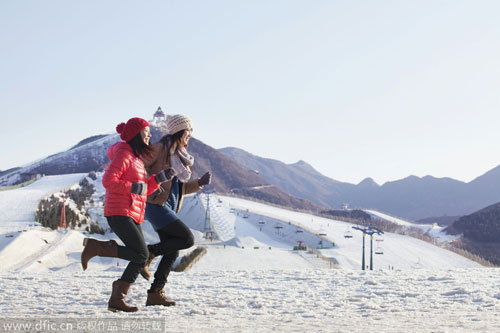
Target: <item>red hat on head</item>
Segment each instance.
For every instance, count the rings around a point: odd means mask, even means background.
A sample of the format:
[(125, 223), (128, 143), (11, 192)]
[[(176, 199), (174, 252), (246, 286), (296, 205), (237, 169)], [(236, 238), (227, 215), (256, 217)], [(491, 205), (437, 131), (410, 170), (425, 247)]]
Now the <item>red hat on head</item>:
[(128, 120), (126, 124), (122, 122), (116, 126), (116, 130), (120, 135), (121, 139), (127, 142), (131, 140), (139, 133), (145, 128), (149, 126), (148, 122), (141, 118), (135, 117)]

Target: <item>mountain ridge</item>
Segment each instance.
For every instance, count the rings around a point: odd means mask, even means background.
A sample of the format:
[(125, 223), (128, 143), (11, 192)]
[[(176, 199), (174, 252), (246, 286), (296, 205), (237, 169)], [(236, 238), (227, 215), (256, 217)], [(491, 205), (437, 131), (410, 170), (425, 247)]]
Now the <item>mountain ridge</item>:
[[(467, 183), (448, 177), (436, 177), (429, 175), (422, 177), (411, 175), (402, 179), (387, 182), (381, 185), (377, 184), (372, 178), (368, 177), (356, 185), (335, 180), (323, 175), (312, 167), (295, 167), (309, 164), (303, 161), (288, 165), (276, 160), (256, 156), (238, 148), (226, 147), (218, 150), (229, 156), (242, 165), (250, 165), (258, 170), (260, 175), (268, 182), (281, 187), (297, 197), (308, 199), (319, 204), (335, 209), (341, 208), (347, 203), (349, 207), (358, 208), (373, 208), (412, 220), (441, 216), (462, 216), (500, 200), (500, 166), (493, 169)], [(296, 174), (302, 172), (307, 174)]]
[[(500, 165), (467, 183), (447, 177), (436, 178), (430, 175), (419, 177), (413, 175), (379, 185), (372, 178), (367, 177), (357, 185), (339, 181), (323, 175), (312, 166), (303, 160), (289, 164), (269, 158), (263, 158), (235, 147), (215, 149), (193, 138), (190, 147), (196, 157), (194, 177), (207, 170), (218, 170), (214, 175), (213, 189), (223, 192), (267, 198), (273, 197), (272, 203), (280, 202), (286, 206), (296, 206), (309, 210), (338, 209), (345, 207), (375, 209), (411, 220), (417, 220), (430, 217), (463, 216), (500, 201)], [(5, 170), (0, 175), (0, 186), (11, 185), (31, 178), (38, 174), (58, 174), (88, 172), (102, 169), (108, 162), (106, 151), (109, 146), (120, 139), (117, 133), (103, 135), (97, 135), (84, 139), (66, 151), (49, 156), (22, 167)], [(152, 125), (154, 137), (152, 142), (157, 141), (165, 130), (164, 126)], [(265, 189), (258, 187), (263, 185), (276, 185)]]

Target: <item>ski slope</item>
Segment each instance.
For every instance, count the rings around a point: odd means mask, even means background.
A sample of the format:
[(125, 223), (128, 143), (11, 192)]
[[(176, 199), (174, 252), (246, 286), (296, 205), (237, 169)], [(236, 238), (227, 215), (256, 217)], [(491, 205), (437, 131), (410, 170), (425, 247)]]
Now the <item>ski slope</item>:
[[(374, 257), (374, 271), (361, 271), (361, 234), (351, 229), (352, 224), (286, 210), (236, 198), (214, 195), (210, 199), (210, 220), (206, 219), (207, 200), (204, 194), (186, 197), (181, 216), (194, 232), (197, 244), (208, 248), (207, 253), (187, 273), (171, 273), (165, 292), (177, 301), (177, 306), (170, 308), (144, 307), (149, 282), (139, 278), (130, 290), (127, 300), (142, 309), (137, 313), (111, 313), (105, 310), (112, 283), (119, 276), (128, 262), (113, 258), (92, 258), (86, 272), (81, 271), (80, 258), (84, 233), (76, 230), (51, 231), (35, 225), (33, 214), (39, 198), (78, 183), (84, 175), (47, 176), (24, 188), (0, 192), (0, 313), (0, 331), (11, 331), (14, 324), (37, 325), (42, 320), (57, 323), (71, 322), (75, 325), (88, 322), (118, 325), (116, 331), (129, 331), (132, 324), (150, 325), (157, 323), (166, 332), (214, 331), (219, 332), (291, 331), (348, 332), (430, 332), (469, 331), (500, 332), (500, 298), (497, 268), (486, 268), (439, 247), (409, 237), (387, 233), (380, 244), (385, 253)], [(292, 251), (299, 241), (318, 250), (328, 261), (306, 251)], [(143, 230), (148, 243), (155, 241), (157, 236), (149, 223), (144, 221)], [(208, 220), (209, 229), (221, 239), (212, 241), (204, 238)], [(112, 234), (91, 236), (103, 239), (117, 238)], [(103, 205), (96, 204), (92, 214), (98, 214)], [(351, 230), (353, 238), (343, 238), (346, 230)], [(103, 189), (99, 188), (94, 198), (100, 198)], [(23, 331), (46, 331), (40, 328)], [(334, 270), (329, 262), (337, 263)]]
[[(245, 220), (256, 227), (248, 235), (258, 239), (262, 237), (271, 237), (277, 241), (285, 242), (291, 246), (297, 245), (300, 240), (310, 247), (331, 247), (317, 251), (339, 264), (341, 268), (361, 269), (362, 257), (362, 233), (352, 229), (352, 224), (346, 222), (314, 216), (309, 214), (295, 212), (233, 197), (216, 196), (224, 205), (215, 209), (230, 211), (232, 207), (237, 210), (235, 221)], [(382, 241), (373, 240), (373, 253), (378, 247), (383, 249), (383, 255), (373, 255), (374, 267), (379, 269), (400, 268), (406, 269), (419, 268), (467, 268), (480, 267), (477, 263), (456, 254), (440, 247), (411, 237), (389, 233), (385, 233)], [(369, 264), (370, 239), (367, 235), (365, 239), (366, 253), (365, 261)], [(344, 238), (347, 231), (351, 232), (352, 238)], [(248, 214), (248, 218), (244, 219), (244, 214)], [(266, 224), (260, 225), (263, 220)], [(276, 226), (282, 226), (278, 230)], [(322, 246), (318, 245), (322, 240)], [(334, 242), (336, 246), (331, 246)]]
[(16, 189), (5, 191), (0, 191), (0, 233), (16, 232), (33, 225), (35, 221), (35, 213), (40, 199), (53, 193), (64, 189), (68, 189), (79, 182), (86, 174), (68, 174), (70, 175), (50, 176), (46, 176), (41, 178), (28, 186)]
[[(348, 223), (278, 208), (246, 200), (225, 196), (200, 194), (186, 197), (180, 216), (196, 235), (196, 243), (207, 247), (209, 253), (196, 264), (194, 270), (203, 271), (222, 269), (302, 269), (331, 268), (331, 262), (344, 269), (361, 269), (362, 255), (362, 234), (352, 229), (352, 225)], [(0, 253), (1, 271), (15, 270), (44, 271), (78, 267), (79, 253), (84, 235), (77, 231), (49, 231), (35, 225), (34, 212), (41, 198), (77, 184), (85, 174), (44, 177), (27, 187), (0, 192)], [(480, 267), (476, 263), (444, 249), (417, 239), (396, 234), (386, 233), (381, 242), (374, 240), (372, 250), (383, 249), (383, 255), (373, 254), (374, 269), (451, 268), (465, 268)], [(89, 264), (100, 270), (107, 270), (112, 262), (117, 268), (127, 263), (116, 259), (99, 258)], [(291, 251), (298, 244), (315, 249), (331, 261), (327, 262), (302, 251)], [(146, 220), (142, 225), (146, 241), (150, 243), (158, 241), (158, 236)], [(101, 203), (92, 207), (91, 216), (100, 219), (101, 226), (106, 226)], [(105, 192), (98, 179), (95, 183), (97, 191), (92, 198), (97, 202)], [(370, 239), (366, 237), (365, 265), (368, 265), (370, 256)], [(207, 230), (213, 231), (216, 242), (202, 237)], [(120, 240), (113, 234), (92, 236), (98, 238)], [(348, 229), (352, 234), (352, 238), (343, 238)], [(209, 219), (207, 219), (207, 204), (209, 208)]]

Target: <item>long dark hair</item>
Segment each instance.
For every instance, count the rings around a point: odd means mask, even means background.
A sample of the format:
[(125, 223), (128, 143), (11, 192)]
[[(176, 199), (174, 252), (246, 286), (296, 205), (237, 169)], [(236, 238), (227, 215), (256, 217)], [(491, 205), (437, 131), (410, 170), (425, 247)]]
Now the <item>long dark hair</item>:
[(146, 145), (143, 140), (141, 136), (141, 133), (138, 133), (134, 138), (127, 142), (130, 145), (135, 156), (139, 158), (144, 157), (146, 158), (151, 156), (153, 152), (153, 147), (152, 149), (151, 145)]
[[(166, 155), (166, 163), (170, 163), (170, 151), (173, 146), (174, 150), (177, 150), (180, 141), (185, 131), (184, 129), (173, 134), (168, 134), (162, 137), (159, 141), (163, 146), (166, 150), (167, 154)], [(186, 149), (188, 148), (186, 145)]]

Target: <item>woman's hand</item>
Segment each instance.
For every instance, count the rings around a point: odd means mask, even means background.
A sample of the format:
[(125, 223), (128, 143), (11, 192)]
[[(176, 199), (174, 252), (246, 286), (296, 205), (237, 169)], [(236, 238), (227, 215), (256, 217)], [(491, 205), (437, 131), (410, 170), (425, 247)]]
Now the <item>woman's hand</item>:
[(203, 186), (207, 185), (211, 183), (211, 175), (210, 171), (207, 171), (203, 176), (198, 179), (198, 184), (200, 187)]
[(132, 183), (131, 189), (131, 193), (137, 194), (140, 195), (146, 195), (147, 191), (147, 184), (146, 184), (142, 182), (137, 182), (139, 183)]
[(155, 179), (158, 184), (172, 180), (172, 179), (176, 174), (175, 170), (172, 168), (168, 168), (161, 171), (156, 175), (155, 174)]

